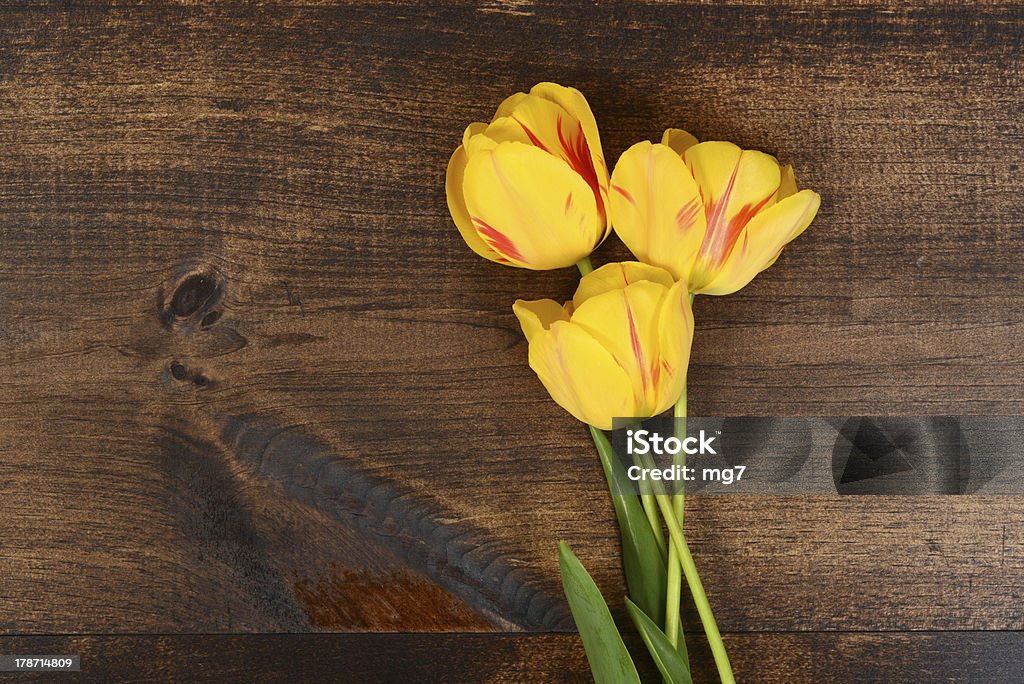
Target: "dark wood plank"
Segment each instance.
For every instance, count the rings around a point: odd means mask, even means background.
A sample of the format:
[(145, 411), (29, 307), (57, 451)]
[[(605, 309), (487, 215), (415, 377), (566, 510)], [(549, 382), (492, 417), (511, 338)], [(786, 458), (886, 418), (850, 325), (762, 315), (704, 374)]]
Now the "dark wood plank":
[[(442, 187), (443, 168), (465, 122), (487, 117), (504, 95), (550, 77), (584, 89), (597, 112), (608, 159), (670, 124), (777, 153), (826, 199), (819, 218), (772, 269), (735, 297), (700, 300), (690, 394), (693, 414), (1020, 413), (1024, 406), (1020, 161), (1024, 12), (1014, 4), (822, 6), (609, 5), (266, 5), (211, 7), (157, 3), (135, 6), (92, 3), (4, 8), (0, 25), (0, 474), (0, 630), (8, 632), (565, 629), (554, 554), (558, 539), (570, 539), (610, 597), (622, 592), (612, 517), (587, 433), (549, 401), (531, 373), (510, 306), (514, 297), (569, 296), (576, 274), (515, 272), (479, 260), (462, 245), (446, 213)], [(723, 627), (729, 630), (1022, 629), (1021, 509), (1013, 499), (842, 499), (697, 501), (688, 514), (694, 547)], [(598, 261), (625, 255), (612, 239)]]
[[(3, 653), (81, 655), (81, 674), (60, 676), (80, 681), (157, 682), (184, 681), (253, 682), (334, 682), (368, 684), (395, 682), (489, 684), (531, 684), (593, 681), (576, 635), (440, 634), (336, 634), (328, 635), (292, 635), (0, 637), (0, 649)], [(821, 682), (883, 684), (899, 681), (999, 684), (1020, 682), (1020, 666), (1013, 658), (1024, 649), (1024, 636), (1019, 632), (863, 632), (857, 633), (749, 633), (725, 635), (739, 681), (815, 684)], [(709, 657), (694, 662), (695, 681), (716, 681)], [(55, 677), (22, 673), (0, 676), (0, 681), (53, 681)], [(645, 681), (661, 681), (652, 667), (642, 667)], [(694, 650), (699, 653), (703, 643), (694, 639)]]

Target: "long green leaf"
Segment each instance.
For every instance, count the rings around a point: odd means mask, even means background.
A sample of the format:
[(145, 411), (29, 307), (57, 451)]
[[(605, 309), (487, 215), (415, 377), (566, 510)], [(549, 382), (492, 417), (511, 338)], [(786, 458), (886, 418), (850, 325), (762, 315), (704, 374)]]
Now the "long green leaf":
[(596, 684), (640, 684), (639, 676), (600, 591), (590, 576), (565, 542), (559, 542), (559, 556), (562, 582), (569, 605), (581, 637)]
[(633, 494), (624, 469), (614, 454), (613, 448), (604, 432), (591, 426), (591, 432), (600, 457), (620, 530), (623, 553), (623, 564), (629, 595), (642, 610), (660, 624), (664, 621), (666, 601), (667, 581), (665, 561), (658, 547), (651, 525), (644, 512), (638, 496)]
[(634, 603), (627, 598), (626, 607), (657, 667), (668, 684), (692, 684), (691, 675), (686, 661), (680, 655), (659, 627)]

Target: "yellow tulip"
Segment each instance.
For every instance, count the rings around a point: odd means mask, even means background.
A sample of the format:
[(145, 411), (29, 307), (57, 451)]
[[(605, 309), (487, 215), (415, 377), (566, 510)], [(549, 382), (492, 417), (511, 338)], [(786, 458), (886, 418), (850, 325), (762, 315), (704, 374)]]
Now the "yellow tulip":
[(677, 401), (685, 386), (694, 323), (688, 295), (682, 282), (677, 282), (664, 269), (636, 262), (607, 264), (583, 277), (572, 301), (560, 305), (553, 300), (517, 301), (513, 308), (529, 344), (529, 363), (554, 400), (579, 420), (601, 429), (611, 429), (613, 417), (649, 417), (662, 413)]
[(622, 154), (612, 174), (611, 210), (615, 231), (638, 260), (667, 269), (677, 278), (685, 281), (690, 292), (721, 295), (738, 291), (777, 259), (783, 247), (806, 229), (818, 211), (821, 196), (810, 190), (798, 191), (791, 166), (781, 167), (775, 157), (726, 142), (699, 142), (682, 130), (668, 129), (660, 145), (641, 141)]
[(446, 191), (449, 210), (462, 237), (474, 252), (492, 261), (518, 267), (541, 270), (571, 266), (587, 256), (607, 235), (610, 228), (607, 216), (609, 178), (593, 113), (580, 91), (551, 83), (540, 83), (526, 93), (513, 94), (500, 105), (490, 124), (471, 123), (464, 132), (463, 141), (450, 159), (446, 177)]

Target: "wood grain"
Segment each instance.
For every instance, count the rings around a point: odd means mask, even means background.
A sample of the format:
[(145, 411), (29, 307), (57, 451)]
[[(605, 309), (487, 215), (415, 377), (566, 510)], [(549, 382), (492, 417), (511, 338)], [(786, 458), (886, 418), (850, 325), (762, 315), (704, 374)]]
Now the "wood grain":
[[(251, 682), (256, 671), (264, 682), (333, 682), (369, 684), (380, 682), (528, 684), (592, 682), (583, 650), (576, 635), (562, 634), (374, 634), (70, 636), (2, 637), (0, 647), (5, 652), (81, 655), (81, 673), (66, 677), (85, 682), (121, 682), (186, 681)], [(810, 633), (724, 634), (739, 681), (776, 682), (799, 684), (833, 681), (888, 684), (894, 681), (998, 683), (1018, 682), (1020, 669), (1014, 658), (1024, 646), (1021, 632), (907, 632)], [(716, 681), (710, 656), (694, 661), (694, 681)], [(53, 681), (53, 677), (18, 673), (13, 681)], [(641, 673), (652, 682), (660, 681), (652, 665), (640, 662)], [(693, 651), (698, 653), (707, 645), (694, 638)]]
[[(587, 433), (548, 399), (531, 372), (510, 306), (516, 297), (569, 296), (577, 275), (500, 269), (466, 250), (447, 216), (442, 186), (445, 165), (467, 122), (487, 118), (505, 95), (549, 78), (584, 90), (598, 118), (607, 157), (670, 126), (776, 153), (825, 198), (818, 220), (771, 269), (734, 297), (700, 299), (689, 395), (693, 415), (1020, 414), (1024, 407), (1021, 159), (1024, 13), (1015, 3), (699, 4), (497, 2), (479, 5), (347, 4), (37, 3), (0, 8), (0, 631), (7, 633), (568, 630), (557, 574), (556, 543), (567, 538), (611, 598), (623, 591), (612, 515)], [(792, 654), (792, 660), (745, 661), (778, 673), (826, 647), (864, 656), (891, 630), (1024, 630), (1024, 514), (1014, 498), (691, 500), (686, 523), (720, 623), (737, 641)], [(569, 635), (453, 650), (466, 656), (535, 647), (555, 658), (537, 682), (584, 670)], [(1016, 635), (892, 637), (930, 645), (906, 671), (920, 673), (951, 644), (1017, 640)], [(839, 681), (884, 659), (852, 656), (806, 681)], [(1003, 674), (983, 654), (955, 671)], [(595, 257), (599, 263), (627, 255), (613, 238)], [(412, 636), (373, 645), (400, 651)], [(126, 653), (146, 641), (107, 641)]]

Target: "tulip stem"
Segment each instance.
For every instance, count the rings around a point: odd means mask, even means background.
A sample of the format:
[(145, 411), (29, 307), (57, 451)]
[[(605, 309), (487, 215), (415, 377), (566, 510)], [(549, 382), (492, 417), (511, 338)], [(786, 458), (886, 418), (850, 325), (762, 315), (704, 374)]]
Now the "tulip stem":
[(663, 528), (655, 499), (649, 482), (643, 481), (639, 483), (641, 503), (649, 524), (653, 531), (656, 544), (664, 561), (667, 551)]
[[(668, 554), (665, 633), (672, 645), (677, 647), (680, 639), (686, 639), (681, 633), (681, 568), (675, 545), (670, 545)], [(681, 394), (674, 407), (675, 429), (676, 437), (681, 440), (686, 438), (687, 389), (685, 383)], [(673, 514), (677, 520), (681, 532), (684, 526), (684, 495), (685, 483), (683, 479), (676, 482), (676, 489), (672, 498)], [(685, 453), (681, 449), (674, 458), (674, 465), (683, 468), (686, 460)], [(691, 292), (688, 299), (692, 307), (695, 294)], [(681, 652), (686, 653), (685, 648)]]
[[(735, 680), (725, 647), (693, 558), (688, 548), (683, 532), (684, 510), (684, 498), (681, 480), (676, 496), (657, 495), (656, 499), (669, 532), (670, 547), (666, 612), (666, 634), (674, 646), (682, 636), (676, 631), (680, 628), (679, 609), (680, 596), (679, 581), (679, 567), (686, 579), (711, 649), (722, 684), (735, 684)], [(674, 408), (674, 416), (676, 420), (676, 436), (682, 439), (686, 434), (687, 392), (685, 384), (681, 395)], [(685, 457), (681, 451), (676, 463), (685, 465)], [(689, 298), (692, 306), (695, 293), (690, 293)]]
[[(669, 546), (668, 554), (665, 634), (673, 646), (677, 646), (680, 638), (686, 638), (680, 634), (681, 587), (682, 581), (680, 560), (675, 544)], [(683, 441), (686, 435), (686, 414), (687, 394), (685, 384), (682, 393), (674, 408), (675, 426), (676, 437)], [(681, 480), (677, 482), (675, 494), (671, 497), (672, 503), (672, 513), (682, 532), (684, 519), (684, 482)], [(685, 454), (681, 449), (674, 458), (674, 465), (681, 468), (685, 466)]]
[(672, 507), (671, 497), (664, 494), (655, 496), (667, 525), (672, 546), (677, 551), (684, 575), (686, 578), (711, 649), (722, 684), (735, 684), (735, 678), (716, 622), (696, 567)]
[(584, 258), (577, 262), (576, 266), (577, 266), (581, 274), (581, 276), (585, 276), (593, 271), (593, 267), (589, 256), (584, 257)]

